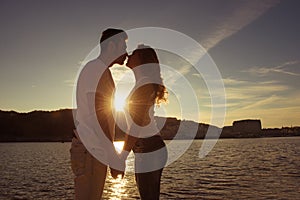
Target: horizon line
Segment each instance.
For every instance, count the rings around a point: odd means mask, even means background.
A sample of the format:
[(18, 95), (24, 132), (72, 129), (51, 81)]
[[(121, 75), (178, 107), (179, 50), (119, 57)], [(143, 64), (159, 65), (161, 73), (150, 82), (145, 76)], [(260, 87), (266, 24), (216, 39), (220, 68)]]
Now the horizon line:
[[(263, 121), (259, 118), (246, 118), (234, 120), (231, 124), (232, 125), (224, 125), (221, 128), (215, 125), (203, 122), (199, 122), (189, 119), (182, 119), (175, 116), (160, 116), (154, 115), (157, 117), (174, 118), (178, 119), (176, 120), (187, 121), (192, 121), (196, 123), (200, 123), (214, 126), (218, 128), (223, 129), (224, 127), (233, 126), (233, 123), (237, 121), (250, 120), (260, 120), (261, 124), (262, 122)], [(14, 112), (20, 114), (28, 114), (34, 112), (55, 112), (65, 110), (73, 110), (77, 108), (63, 108), (47, 110), (38, 109), (29, 111), (20, 111), (12, 110), (1, 109), (0, 107), (0, 112)], [(289, 128), (296, 127), (300, 127), (300, 125), (294, 125), (289, 126), (281, 126), (282, 129), (283, 128)], [(280, 127), (272, 127), (266, 128), (262, 127), (262, 129), (269, 129), (276, 128), (280, 128)]]

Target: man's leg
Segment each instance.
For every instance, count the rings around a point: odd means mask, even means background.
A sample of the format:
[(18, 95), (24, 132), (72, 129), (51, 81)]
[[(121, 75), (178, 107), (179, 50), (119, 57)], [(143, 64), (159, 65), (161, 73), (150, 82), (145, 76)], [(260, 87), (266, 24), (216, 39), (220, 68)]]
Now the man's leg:
[(75, 176), (74, 180), (75, 190), (75, 200), (86, 200), (88, 199), (95, 200), (101, 199), (103, 191), (107, 170), (107, 166), (101, 163), (97, 160), (86, 150), (84, 146), (80, 141), (75, 138), (73, 138), (72, 142), (72, 146), (70, 151), (71, 153), (71, 159), (72, 169)]
[(75, 176), (74, 181), (75, 199), (78, 200), (88, 199), (89, 198), (90, 190), (89, 182), (88, 169), (87, 168), (91, 165), (87, 162), (90, 162), (88, 158), (88, 153), (84, 146), (78, 139), (74, 138), (72, 140), (72, 145), (70, 150), (71, 156), (71, 164), (72, 170)]
[(105, 183), (105, 181), (107, 173), (107, 166), (103, 164), (96, 159), (91, 155), (90, 155), (92, 166), (90, 180), (91, 184), (90, 185), (90, 191), (91, 191), (90, 195), (90, 199), (94, 200), (100, 200), (102, 196)]
[(161, 177), (163, 169), (161, 169), (156, 171), (144, 173), (135, 173), (136, 182), (138, 187), (141, 199), (142, 200), (159, 200), (160, 192), (160, 185)]

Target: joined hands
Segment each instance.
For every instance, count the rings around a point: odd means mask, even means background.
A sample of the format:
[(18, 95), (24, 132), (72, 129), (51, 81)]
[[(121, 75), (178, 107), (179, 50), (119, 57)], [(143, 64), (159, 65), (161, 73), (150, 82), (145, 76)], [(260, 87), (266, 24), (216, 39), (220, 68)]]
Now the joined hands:
[(119, 157), (118, 161), (118, 165), (122, 167), (121, 168), (122, 170), (112, 168), (111, 166), (110, 168), (110, 172), (112, 177), (115, 179), (119, 177), (120, 174), (122, 178), (122, 180), (125, 174), (126, 161), (127, 157), (129, 154), (129, 152), (123, 150), (118, 156)]

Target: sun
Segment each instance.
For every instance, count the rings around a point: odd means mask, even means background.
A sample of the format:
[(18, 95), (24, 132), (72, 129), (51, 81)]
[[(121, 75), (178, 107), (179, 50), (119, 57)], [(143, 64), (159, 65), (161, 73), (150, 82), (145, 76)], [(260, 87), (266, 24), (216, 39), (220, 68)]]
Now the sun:
[(125, 100), (120, 98), (115, 98), (114, 101), (114, 107), (116, 110), (117, 111), (124, 111), (125, 104)]
[(116, 111), (124, 111), (124, 109), (126, 102), (126, 96), (123, 94), (119, 92), (117, 92), (115, 93), (114, 102), (114, 107)]

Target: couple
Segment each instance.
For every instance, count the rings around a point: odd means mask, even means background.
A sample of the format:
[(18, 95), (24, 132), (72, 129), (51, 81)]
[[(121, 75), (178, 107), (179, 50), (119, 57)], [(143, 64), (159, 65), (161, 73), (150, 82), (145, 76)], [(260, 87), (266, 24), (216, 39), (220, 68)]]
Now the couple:
[[(164, 141), (162, 140), (154, 119), (154, 106), (167, 101), (166, 97), (167, 93), (160, 74), (160, 68), (158, 59), (155, 50), (148, 46), (141, 45), (128, 56), (126, 47), (127, 34), (122, 30), (109, 28), (103, 32), (100, 41), (101, 52), (99, 56), (85, 65), (80, 74), (77, 82), (76, 91), (76, 99), (77, 109), (75, 119), (76, 130), (74, 132), (71, 149), (71, 161), (72, 169), (75, 175), (75, 199), (101, 199), (107, 172), (109, 166), (112, 177), (116, 178), (120, 175), (124, 176), (126, 159), (130, 151), (133, 150), (135, 157), (135, 178), (141, 199), (149, 199), (154, 200), (159, 199), (160, 191), (160, 182), (163, 168), (167, 159), (167, 153)], [(126, 65), (133, 70), (136, 81), (135, 85), (127, 99), (126, 120), (128, 122), (123, 150), (119, 155), (115, 150), (113, 144), (115, 129), (114, 110), (111, 102), (114, 97), (115, 85), (109, 68), (115, 64), (124, 64), (127, 56), (128, 58)]]

